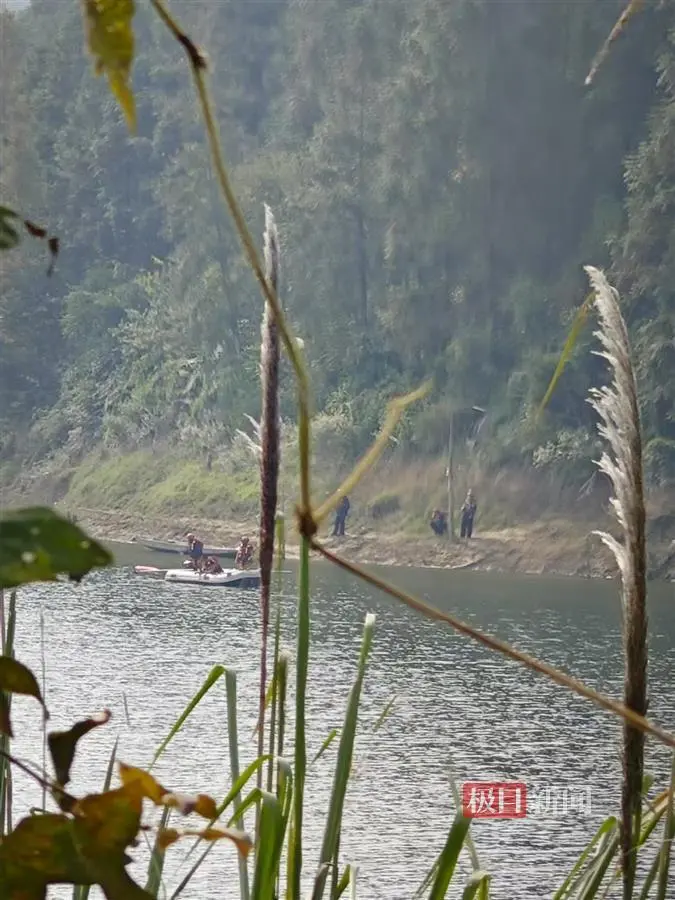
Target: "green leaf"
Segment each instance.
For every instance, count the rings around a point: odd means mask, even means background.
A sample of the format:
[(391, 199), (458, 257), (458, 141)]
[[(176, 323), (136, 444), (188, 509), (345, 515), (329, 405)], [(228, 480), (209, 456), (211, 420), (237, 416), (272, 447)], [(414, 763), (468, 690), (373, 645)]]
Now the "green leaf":
[(345, 892), (349, 886), (351, 881), (351, 873), (352, 869), (350, 865), (347, 865), (338, 882), (336, 888), (334, 900), (338, 900)]
[(20, 238), (17, 230), (12, 223), (20, 217), (12, 210), (4, 206), (0, 206), (0, 250), (7, 250), (12, 249), (18, 245)]
[(57, 782), (63, 787), (70, 781), (70, 769), (72, 765), (78, 741), (91, 730), (107, 723), (111, 717), (110, 710), (104, 710), (101, 714), (79, 721), (67, 731), (54, 731), (49, 734), (47, 741), (55, 772)]
[(473, 900), (478, 894), (479, 889), (486, 888), (490, 880), (490, 874), (479, 870), (472, 873), (472, 875), (462, 895), (462, 900)]
[(449, 832), (444, 848), (441, 853), (436, 867), (434, 880), (428, 900), (444, 900), (449, 886), (453, 876), (457, 861), (470, 827), (471, 820), (458, 813)]
[[(45, 716), (49, 717), (37, 681), (32, 671), (16, 660), (8, 656), (0, 656), (0, 691), (35, 697), (43, 707)], [(12, 737), (13, 735), (9, 715), (9, 708), (4, 697), (0, 695), (0, 733)]]
[(310, 766), (314, 764), (326, 751), (340, 733), (340, 729), (334, 727), (329, 733), (319, 749), (310, 762)]
[(357, 675), (349, 697), (344, 723), (341, 733), (332, 791), (319, 861), (319, 870), (315, 880), (312, 896), (313, 900), (321, 900), (325, 886), (329, 866), (336, 863), (336, 854), (341, 826), (344, 802), (351, 769), (361, 692), (373, 636), (375, 617), (369, 613), (365, 621)]
[(189, 716), (207, 693), (225, 672), (225, 668), (221, 665), (216, 665), (212, 669), (202, 685), (189, 702), (174, 724), (171, 728), (167, 736), (162, 742), (156, 751), (149, 767), (149, 770), (154, 766), (166, 749), (170, 742), (180, 730)]
[(396, 701), (398, 699), (395, 693), (386, 704), (375, 723), (372, 729), (374, 733), (380, 729), (389, 717)]
[(124, 113), (130, 130), (134, 132), (136, 125), (135, 102), (129, 83), (134, 56), (134, 35), (132, 27), (132, 21), (135, 11), (134, 0), (83, 0), (83, 8), (88, 49), (94, 58), (95, 72), (97, 76), (104, 72), (107, 76), (110, 88)]
[(657, 900), (665, 900), (668, 883), (672, 842), (675, 835), (675, 754), (672, 760), (670, 781), (664, 827), (664, 832), (659, 855), (659, 878), (657, 890)]
[(260, 792), (262, 799), (262, 806), (259, 823), (259, 836), (257, 844), (253, 887), (251, 896), (253, 900), (275, 900), (282, 850), (290, 816), (292, 801), (292, 778), (289, 766), (286, 775), (286, 789), (282, 800), (267, 792)]
[(603, 839), (608, 835), (616, 833), (618, 824), (616, 817), (610, 816), (600, 826), (577, 860), (563, 884), (554, 895), (553, 900), (563, 900), (570, 895), (570, 892), (574, 884), (578, 882), (579, 877), (585, 862), (592, 854), (596, 845), (600, 845)]
[(0, 516), (0, 589), (16, 587), (31, 582), (56, 580), (58, 576), (66, 575), (77, 582), (95, 567), (109, 566), (112, 561), (112, 555), (95, 541), (88, 537), (80, 528), (47, 508), (35, 507), (5, 512)]

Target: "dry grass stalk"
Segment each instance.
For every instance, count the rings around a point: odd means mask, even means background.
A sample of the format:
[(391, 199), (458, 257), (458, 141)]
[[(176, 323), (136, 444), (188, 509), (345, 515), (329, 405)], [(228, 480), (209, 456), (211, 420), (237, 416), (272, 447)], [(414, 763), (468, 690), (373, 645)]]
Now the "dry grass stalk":
[[(264, 752), (264, 727), (267, 672), (267, 653), (271, 583), (274, 554), (275, 523), (276, 519), (280, 449), (280, 429), (278, 400), (279, 382), (280, 344), (277, 324), (271, 304), (266, 301), (264, 311), (261, 333), (261, 371), (262, 405), (260, 428), (261, 457), (260, 462), (261, 486), (260, 539), (259, 553), (261, 577), (261, 592), (260, 596), (261, 624), (260, 697), (258, 729), (258, 753), (261, 757)], [(274, 217), (269, 207), (265, 204), (265, 223), (264, 248), (266, 277), (273, 292), (277, 292), (279, 276), (279, 250), (277, 229)], [(262, 786), (262, 766), (258, 771), (258, 786)]]
[[(614, 492), (611, 502), (622, 530), (621, 542), (605, 532), (598, 535), (613, 552), (621, 573), (624, 658), (624, 704), (644, 717), (647, 710), (647, 640), (645, 510), (643, 487), (641, 434), (637, 389), (632, 365), (629, 339), (618, 301), (618, 295), (599, 270), (587, 265), (586, 270), (595, 293), (594, 301), (599, 317), (599, 328), (595, 333), (604, 348), (599, 354), (609, 362), (613, 378), (608, 386), (591, 389), (589, 401), (600, 417), (599, 433), (608, 442), (608, 451), (603, 453), (598, 465), (611, 481)], [(622, 846), (624, 900), (632, 898), (635, 873), (635, 842), (639, 833), (645, 738), (643, 732), (623, 723)]]

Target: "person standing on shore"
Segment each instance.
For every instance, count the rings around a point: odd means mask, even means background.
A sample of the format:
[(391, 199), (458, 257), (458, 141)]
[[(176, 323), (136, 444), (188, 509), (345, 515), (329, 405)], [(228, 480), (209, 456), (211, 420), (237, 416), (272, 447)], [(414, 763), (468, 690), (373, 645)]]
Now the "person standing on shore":
[(477, 505), (471, 489), (469, 489), (461, 509), (461, 514), (460, 537), (470, 539), (472, 536), (475, 514), (477, 509)]
[(333, 531), (333, 536), (345, 536), (345, 522), (350, 509), (350, 502), (346, 494), (341, 500), (337, 508), (336, 513)]

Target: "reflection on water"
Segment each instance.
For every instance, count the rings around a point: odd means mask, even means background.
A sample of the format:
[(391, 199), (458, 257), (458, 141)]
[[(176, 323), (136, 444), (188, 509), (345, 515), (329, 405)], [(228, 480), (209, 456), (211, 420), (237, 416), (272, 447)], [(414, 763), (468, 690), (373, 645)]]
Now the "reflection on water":
[[(609, 715), (437, 624), (431, 623), (321, 563), (313, 568), (311, 672), (307, 715), (309, 759), (341, 720), (354, 671), (363, 618), (368, 610), (377, 614), (375, 641), (363, 698), (354, 777), (347, 799), (342, 840), (343, 861), (359, 865), (359, 896), (368, 900), (405, 900), (413, 894), (441, 846), (454, 813), (448, 777), (450, 764), (457, 780), (524, 780), (530, 790), (577, 791), (590, 787), (591, 807), (557, 812), (540, 807), (524, 820), (480, 820), (472, 828), (482, 867), (493, 873), (493, 896), (499, 900), (549, 897), (603, 817), (617, 811), (620, 728)], [(85, 737), (73, 771), (74, 792), (99, 789), (115, 737), (120, 735), (120, 759), (143, 766), (213, 664), (222, 663), (237, 669), (242, 765), (256, 756), (253, 735), (257, 697), (258, 619), (255, 593), (196, 588), (136, 578), (122, 569), (93, 575), (81, 586), (34, 587), (21, 592), (17, 652), (21, 659), (40, 671), (39, 607), (43, 606), (46, 625), (47, 699), (55, 729), (108, 705), (116, 716), (109, 726)], [(594, 687), (620, 695), (622, 678), (618, 595), (614, 584), (393, 569), (387, 576), (462, 617), (575, 674)], [(204, 699), (157, 767), (157, 776), (174, 789), (209, 791), (220, 797), (229, 786), (224, 683)], [(657, 586), (650, 591), (650, 715), (665, 726), (675, 728), (672, 681), (675, 628), (672, 586)], [(309, 877), (320, 845), (335, 756), (335, 744), (310, 770), (307, 788), (306, 864)], [(218, 845), (183, 896), (203, 900), (238, 897), (234, 850)], [(40, 716), (33, 700), (16, 698), (14, 751), (39, 763), (41, 755)], [(294, 651), (294, 575), (285, 577), (283, 604), (285, 644)], [(16, 778), (15, 816), (39, 801), (39, 789), (19, 773)], [(186, 872), (179, 845), (167, 852), (166, 882), (170, 890)], [(648, 767), (663, 783), (669, 768), (668, 754), (649, 742)], [(393, 694), (398, 698), (382, 729), (373, 733), (373, 725)], [(148, 853), (140, 847), (132, 871), (141, 880)], [(125, 722), (123, 697), (128, 703), (130, 723)], [(54, 897), (69, 897), (69, 891), (54, 890)]]

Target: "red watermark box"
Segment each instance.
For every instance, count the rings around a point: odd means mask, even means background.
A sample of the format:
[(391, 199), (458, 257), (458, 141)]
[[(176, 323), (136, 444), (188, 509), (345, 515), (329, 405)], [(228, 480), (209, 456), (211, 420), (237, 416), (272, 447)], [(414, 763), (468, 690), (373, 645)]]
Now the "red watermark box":
[(467, 818), (524, 818), (527, 813), (527, 789), (525, 783), (517, 782), (498, 782), (478, 781), (476, 782), (464, 782), (462, 786), (462, 815)]

